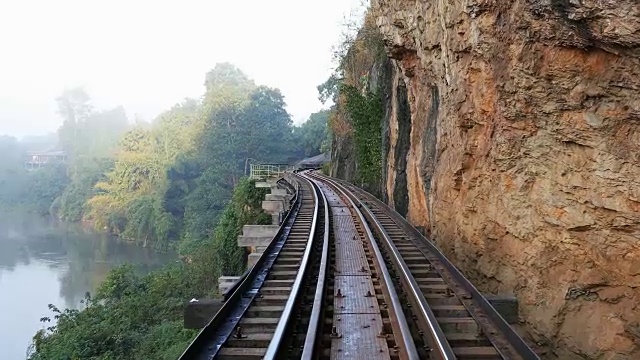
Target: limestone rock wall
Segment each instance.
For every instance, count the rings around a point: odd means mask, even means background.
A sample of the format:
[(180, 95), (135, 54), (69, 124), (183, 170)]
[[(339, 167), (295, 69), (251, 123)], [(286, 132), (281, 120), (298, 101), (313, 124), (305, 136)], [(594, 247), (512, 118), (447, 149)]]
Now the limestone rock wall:
[(523, 326), (534, 341), (550, 349), (548, 358), (575, 359), (640, 359), (640, 192), (640, 4), (635, 0), (372, 0), (372, 12), (392, 62), (390, 97), (383, 133), (385, 140), (385, 188), (388, 202), (405, 214), (416, 225), (425, 226), (448, 256), (486, 293), (515, 293), (520, 301)]

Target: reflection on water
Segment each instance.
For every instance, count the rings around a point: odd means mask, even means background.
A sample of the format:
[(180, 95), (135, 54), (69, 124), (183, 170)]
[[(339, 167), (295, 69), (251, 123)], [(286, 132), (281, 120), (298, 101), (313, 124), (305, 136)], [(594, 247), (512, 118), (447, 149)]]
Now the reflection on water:
[(87, 291), (93, 292), (113, 267), (126, 262), (131, 262), (139, 273), (145, 273), (175, 259), (175, 254), (160, 254), (108, 236), (87, 231), (76, 225), (64, 224), (45, 218), (15, 214), (0, 214), (0, 350), (2, 360), (25, 359), (26, 349), (34, 333), (43, 326), (39, 321), (40, 317), (52, 315), (46, 307), (50, 302), (60, 308), (69, 307), (78, 308)]

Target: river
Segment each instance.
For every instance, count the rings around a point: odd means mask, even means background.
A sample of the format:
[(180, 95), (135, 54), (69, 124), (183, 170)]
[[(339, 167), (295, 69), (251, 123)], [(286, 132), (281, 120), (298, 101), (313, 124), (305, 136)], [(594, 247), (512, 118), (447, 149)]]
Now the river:
[(4, 360), (22, 360), (26, 358), (27, 349), (35, 332), (45, 326), (39, 321), (42, 316), (54, 317), (48, 309), (48, 304), (53, 304), (59, 308), (80, 308), (86, 292), (93, 292), (113, 267), (127, 262), (132, 263), (138, 273), (146, 273), (176, 259), (176, 255), (157, 253), (150, 249), (140, 247), (103, 234), (98, 234), (82, 229), (79, 225), (61, 223), (37, 216), (13, 214), (0, 214), (0, 357)]

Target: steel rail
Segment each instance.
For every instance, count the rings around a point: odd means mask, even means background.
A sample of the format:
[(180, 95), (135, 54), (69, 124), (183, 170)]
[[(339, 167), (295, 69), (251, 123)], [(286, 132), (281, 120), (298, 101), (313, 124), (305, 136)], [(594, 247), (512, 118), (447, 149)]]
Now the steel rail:
[(359, 206), (358, 207), (366, 212), (369, 218), (373, 223), (382, 237), (390, 251), (393, 261), (400, 271), (407, 284), (407, 289), (417, 302), (419, 312), (429, 329), (430, 340), (432, 349), (437, 352), (438, 359), (449, 360), (457, 359), (454, 352), (447, 340), (443, 330), (438, 323), (435, 315), (431, 309), (419, 286), (390, 237), (368, 207), (349, 190), (333, 181), (325, 178), (324, 181), (334, 184), (335, 187), (340, 188), (348, 195), (351, 201), (355, 200)]
[[(526, 343), (477, 289), (446, 257), (434, 243), (428, 239), (414, 227), (401, 215), (373, 195), (342, 180), (330, 178), (331, 181), (343, 183), (345, 187), (353, 187), (353, 193), (358, 192), (364, 195), (371, 202), (376, 204), (379, 210), (390, 216), (398, 226), (419, 241), (419, 243), (409, 238), (423, 255), (430, 261), (437, 261), (447, 272), (439, 274), (449, 282), (452, 281), (466, 292), (467, 296), (466, 300), (472, 299), (474, 303), (478, 305), (482, 313), (478, 315), (478, 311), (463, 301), (463, 304), (477, 323), (495, 328), (484, 332), (489, 340), (504, 359), (512, 359), (539, 360), (540, 358)], [(499, 335), (504, 336), (513, 355), (509, 355), (504, 352), (504, 345), (495, 337)], [(486, 320), (482, 319), (483, 315), (492, 322), (488, 325)], [(330, 179), (323, 175), (318, 175), (322, 178)], [(362, 204), (368, 209), (368, 205)]]
[(270, 342), (263, 359), (275, 359), (284, 341), (287, 334), (287, 328), (290, 324), (294, 306), (296, 302), (309, 266), (311, 250), (312, 252), (319, 210), (319, 199), (316, 187), (310, 180), (296, 175), (298, 177), (309, 183), (315, 198), (313, 215), (312, 219), (312, 223), (307, 243), (300, 266), (300, 270), (295, 279), (290, 294), (278, 323), (272, 339)]
[[(211, 347), (210, 344), (212, 340), (219, 340), (215, 335), (217, 330), (222, 327), (228, 327), (232, 324), (231, 330), (237, 324), (246, 311), (258, 291), (252, 292), (248, 298), (244, 298), (244, 293), (252, 289), (255, 281), (261, 282), (259, 278), (262, 274), (262, 283), (274, 262), (274, 261), (282, 246), (276, 248), (277, 244), (291, 226), (295, 217), (302, 205), (302, 197), (300, 194), (299, 184), (293, 184), (296, 191), (292, 201), (293, 205), (287, 214), (278, 231), (262, 254), (251, 269), (247, 272), (243, 279), (236, 287), (235, 291), (226, 299), (223, 305), (208, 323), (200, 331), (180, 356), (179, 360), (204, 359), (213, 359), (221, 348), (221, 344)], [(234, 312), (240, 311), (240, 314), (234, 318), (234, 321), (228, 322), (227, 319), (234, 314)], [(230, 333), (222, 335), (219, 338), (224, 338), (222, 343), (227, 339)], [(206, 350), (211, 352), (203, 356), (202, 352)], [(244, 307), (239, 310), (238, 307)]]
[(328, 206), (328, 202), (325, 195), (321, 190), (318, 185), (306, 175), (301, 175), (314, 184), (322, 198), (324, 205), (324, 223), (323, 246), (317, 284), (307, 332), (302, 353), (301, 359), (306, 360), (312, 360), (317, 355), (316, 346), (322, 323), (321, 317), (323, 312), (323, 307), (326, 280), (328, 275), (329, 253), (330, 215)]
[(395, 333), (396, 343), (403, 344), (406, 352), (406, 359), (418, 359), (420, 358), (417, 350), (399, 298), (393, 285), (393, 281), (386, 266), (383, 256), (368, 225), (364, 216), (354, 201), (343, 188), (327, 179), (315, 177), (320, 181), (326, 184), (331, 184), (349, 203), (357, 215), (368, 238), (375, 255), (375, 259), (382, 274), (382, 278), (385, 284), (385, 289), (388, 293), (391, 304), (390, 308), (397, 319), (399, 334)]

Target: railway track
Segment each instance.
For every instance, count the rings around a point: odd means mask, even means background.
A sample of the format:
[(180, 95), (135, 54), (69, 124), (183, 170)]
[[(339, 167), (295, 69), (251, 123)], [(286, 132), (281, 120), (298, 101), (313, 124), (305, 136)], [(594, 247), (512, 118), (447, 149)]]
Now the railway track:
[(431, 359), (538, 359), (538, 357), (466, 278), (449, 262), (439, 250), (402, 217), (373, 196), (360, 189), (341, 181), (314, 174), (314, 178), (331, 186), (353, 202), (355, 206), (361, 210), (369, 227), (373, 229), (375, 240), (383, 250), (385, 259), (394, 270), (395, 282), (402, 291), (406, 312), (415, 322), (419, 335), (425, 342), (424, 350)]
[(182, 359), (417, 359), (539, 359), (467, 280), (446, 259), (439, 251), (400, 216), (367, 193), (350, 185), (307, 171), (289, 181), (296, 186), (294, 201), (277, 234), (253, 268), (235, 284), (221, 309), (182, 355)]
[(325, 290), (324, 307), (324, 325), (321, 331), (320, 347), (314, 351), (317, 359), (420, 359), (419, 355), (399, 298), (392, 283), (392, 279), (377, 244), (371, 241), (372, 235), (367, 227), (359, 220), (361, 213), (351, 202), (325, 183), (319, 182), (317, 184), (327, 199), (331, 215), (331, 251), (328, 286)]
[(300, 178), (296, 185), (296, 193), (293, 207), (284, 220), (276, 236), (253, 267), (237, 284), (223, 306), (207, 326), (203, 328), (181, 357), (181, 359), (249, 359), (276, 358), (282, 350), (295, 306), (299, 299), (299, 293), (309, 265), (319, 216), (321, 216), (318, 195), (314, 186), (310, 182)]

